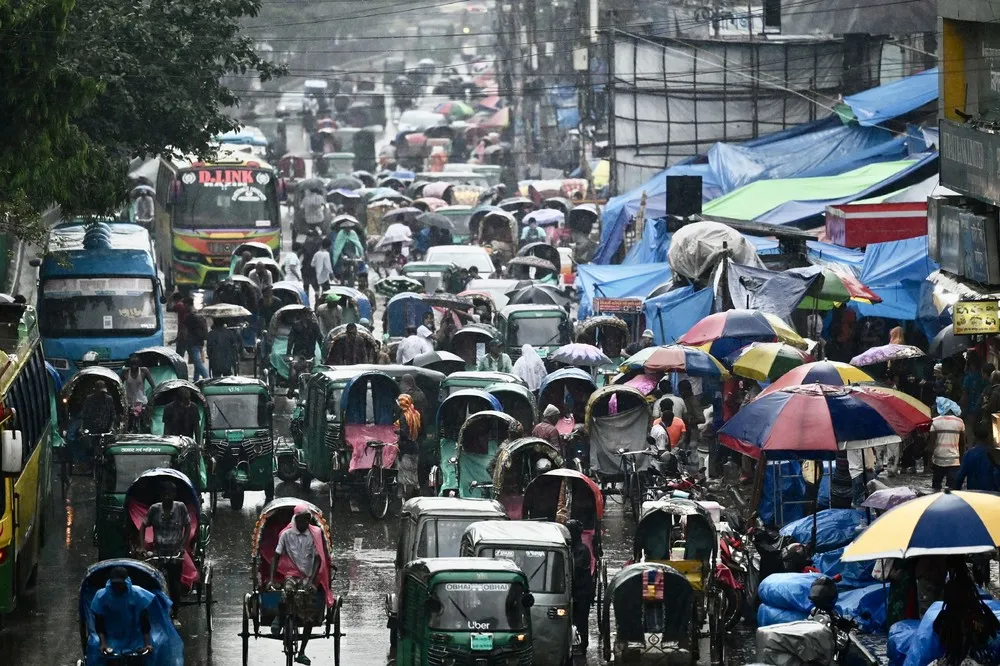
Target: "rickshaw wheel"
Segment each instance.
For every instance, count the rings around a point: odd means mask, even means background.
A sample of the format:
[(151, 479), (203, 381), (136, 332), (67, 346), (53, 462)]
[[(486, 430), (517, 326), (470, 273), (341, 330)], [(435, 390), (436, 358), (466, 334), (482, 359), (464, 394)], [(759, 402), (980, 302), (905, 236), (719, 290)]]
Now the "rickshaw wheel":
[(242, 629), (242, 666), (248, 666), (249, 642), (249, 618), (248, 599), (245, 597), (243, 606)]
[(341, 639), (341, 599), (338, 597), (334, 617), (334, 666), (340, 666)]
[(273, 500), (275, 493), (275, 487), (273, 474), (269, 479), (265, 486), (265, 503), (269, 503)]
[(612, 650), (610, 624), (609, 614), (605, 612), (603, 613), (603, 618), (599, 625), (602, 645), (602, 655), (605, 662), (610, 663), (612, 659)]
[(231, 490), (229, 497), (232, 510), (238, 511), (242, 509), (244, 503), (245, 491), (241, 489), (239, 490)]
[(296, 648), (295, 633), (296, 628), (295, 623), (290, 613), (286, 613), (284, 624), (284, 634), (283, 641), (286, 658), (286, 666), (293, 666)]
[(598, 623), (600, 627), (604, 618), (604, 613), (605, 613), (603, 605), (605, 590), (600, 577), (602, 565), (604, 563), (599, 563), (598, 566), (597, 576), (595, 581), (596, 589), (596, 607)]
[(216, 511), (218, 502), (218, 492), (213, 490), (210, 494), (210, 512), (214, 515)]
[(211, 565), (206, 565), (205, 570), (204, 598), (206, 609), (206, 615), (207, 629), (210, 638), (214, 628), (213, 615), (213, 584), (212, 577), (213, 569)]
[(303, 491), (309, 491), (311, 486), (312, 476), (307, 472), (304, 471), (300, 473), (298, 480), (300, 483)]
[(330, 508), (330, 516), (331, 522), (333, 519), (335, 502), (336, 494), (336, 487), (335, 482), (331, 480), (327, 483), (328, 489), (328, 496)]
[(366, 482), (366, 488), (369, 499), (369, 509), (372, 516), (377, 519), (384, 519), (387, 514), (389, 502), (388, 493), (385, 480), (385, 474), (383, 468), (379, 467), (373, 467), (368, 471)]

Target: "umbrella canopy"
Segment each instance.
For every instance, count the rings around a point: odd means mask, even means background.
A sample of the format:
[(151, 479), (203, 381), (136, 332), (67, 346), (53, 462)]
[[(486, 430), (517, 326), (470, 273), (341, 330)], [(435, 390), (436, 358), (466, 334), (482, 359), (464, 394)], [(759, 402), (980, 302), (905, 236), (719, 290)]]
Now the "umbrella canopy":
[(416, 293), (422, 293), (424, 288), (422, 283), (417, 280), (403, 276), (390, 276), (380, 280), (374, 284), (374, 288), (377, 293), (387, 297), (391, 297), (401, 293), (409, 292)]
[(383, 215), (383, 221), (390, 224), (399, 223), (405, 224), (415, 220), (424, 213), (421, 209), (410, 206), (389, 211)]
[(781, 377), (791, 370), (813, 360), (810, 356), (803, 351), (784, 343), (754, 343), (735, 352), (725, 359), (726, 364), (731, 368), (734, 375), (748, 378), (758, 381), (773, 381)]
[(419, 355), (411, 360), (409, 364), (421, 368), (425, 368), (441, 372), (446, 375), (455, 372), (464, 371), (466, 364), (465, 360), (455, 354), (445, 351), (433, 351)]
[(823, 267), (821, 279), (816, 281), (806, 297), (799, 303), (798, 308), (809, 310), (829, 310), (850, 300), (868, 304), (881, 302), (881, 298), (862, 283), (855, 277), (829, 267)]
[(364, 183), (358, 178), (352, 176), (350, 177), (342, 177), (336, 178), (328, 182), (326, 186), (328, 190), (344, 189), (345, 190), (352, 191), (364, 187)]
[(452, 100), (441, 103), (434, 107), (434, 112), (447, 116), (450, 120), (464, 120), (469, 118), (476, 112), (473, 108), (465, 102)]
[(320, 178), (309, 178), (298, 182), (297, 189), (302, 190), (312, 190), (325, 195), (328, 188), (327, 182)]
[(407, 243), (412, 242), (412, 231), (405, 225), (400, 223), (396, 223), (388, 226), (384, 234), (378, 243), (377, 248), (381, 248), (396, 242)]
[(843, 562), (891, 558), (901, 559), (929, 555), (956, 555), (988, 552), (1000, 545), (1000, 496), (987, 493), (955, 491), (933, 494), (911, 500), (893, 508), (878, 519), (845, 548), (842, 558)]
[(515, 289), (506, 293), (509, 297), (508, 305), (521, 304), (530, 304), (543, 305), (552, 304), (564, 307), (569, 301), (569, 297), (555, 286), (544, 284), (535, 284), (528, 286)]
[(453, 219), (445, 215), (431, 212), (426, 213), (422, 213), (416, 218), (416, 222), (421, 225), (432, 227), (448, 231), (454, 233), (458, 230)]
[(580, 343), (573, 343), (564, 345), (548, 355), (548, 360), (566, 364), (575, 367), (592, 367), (610, 364), (611, 360), (596, 346)]
[(717, 357), (727, 356), (740, 348), (755, 342), (776, 342), (780, 340), (801, 348), (805, 348), (805, 341), (783, 324), (776, 327), (775, 323), (759, 311), (737, 309), (713, 314), (704, 318), (678, 339), (681, 344), (700, 347)]
[(950, 324), (940, 331), (931, 342), (928, 351), (929, 355), (936, 358), (947, 358), (964, 352), (973, 346), (974, 342), (972, 336), (968, 336), (962, 335), (958, 336), (954, 335), (954, 327)]
[(367, 195), (369, 203), (373, 203), (379, 201), (390, 201), (406, 203), (411, 203), (410, 199), (401, 193), (390, 188), (379, 187), (372, 190)]
[(525, 216), (523, 220), (523, 224), (528, 224), (533, 221), (540, 226), (549, 226), (561, 224), (565, 217), (563, 213), (556, 209), (548, 208), (544, 208), (532, 212)]
[(556, 266), (550, 261), (534, 256), (516, 256), (508, 261), (508, 266), (525, 266), (549, 271), (553, 273), (557, 272)]
[(801, 365), (789, 371), (764, 390), (762, 394), (768, 393), (794, 386), (810, 384), (823, 384), (832, 386), (865, 383), (876, 381), (872, 377), (863, 371), (849, 364), (831, 361), (820, 361)]
[(902, 398), (898, 392), (870, 387), (836, 386), (815, 384), (788, 388), (762, 395), (743, 408), (719, 430), (720, 441), (728, 447), (755, 458), (764, 453), (771, 459), (834, 459), (838, 451), (888, 445), (898, 442), (912, 431), (930, 424), (929, 412)]
[(199, 310), (199, 314), (214, 319), (225, 319), (244, 318), (251, 317), (252, 313), (247, 309), (241, 306), (231, 304), (221, 303), (203, 307)]
[(850, 365), (860, 367), (900, 360), (916, 358), (924, 356), (924, 352), (917, 347), (909, 345), (893, 344), (889, 344), (871, 348), (851, 359)]
[(423, 197), (416, 199), (413, 203), (414, 207), (420, 208), (426, 212), (434, 212), (448, 205), (448, 203), (442, 199), (434, 197)]
[(725, 378), (729, 376), (728, 372), (718, 360), (708, 353), (698, 348), (681, 345), (669, 345), (661, 347), (647, 347), (624, 361), (620, 368), (622, 372), (642, 370), (650, 372), (678, 372), (697, 377), (706, 377)]
[(891, 487), (878, 490), (869, 495), (860, 506), (881, 511), (885, 511), (893, 507), (918, 497), (917, 492), (909, 487), (902, 486), (900, 487)]

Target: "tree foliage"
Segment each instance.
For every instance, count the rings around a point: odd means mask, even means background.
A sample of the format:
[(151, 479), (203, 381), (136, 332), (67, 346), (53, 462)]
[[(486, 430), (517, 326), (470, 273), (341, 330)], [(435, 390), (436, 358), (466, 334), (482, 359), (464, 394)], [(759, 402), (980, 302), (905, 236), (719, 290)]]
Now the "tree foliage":
[(108, 213), (127, 198), (126, 164), (132, 157), (170, 152), (207, 155), (211, 137), (239, 126), (226, 111), (238, 104), (240, 91), (223, 86), (221, 77), (237, 75), (249, 90), (252, 77), (269, 78), (281, 72), (256, 56), (251, 39), (240, 34), (240, 21), (258, 14), (261, 0), (0, 0), (0, 80), (4, 81), (4, 94), (0, 99), (0, 224), (32, 241), (45, 232), (35, 220), (46, 208), (57, 203), (69, 214)]

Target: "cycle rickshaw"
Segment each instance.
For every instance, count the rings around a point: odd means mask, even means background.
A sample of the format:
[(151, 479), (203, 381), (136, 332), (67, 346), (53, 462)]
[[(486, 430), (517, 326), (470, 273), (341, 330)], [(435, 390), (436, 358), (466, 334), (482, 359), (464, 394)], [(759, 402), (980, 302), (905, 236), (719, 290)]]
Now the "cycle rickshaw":
[(165, 408), (176, 399), (181, 390), (185, 389), (189, 392), (191, 399), (199, 413), (199, 424), (194, 437), (199, 446), (204, 446), (204, 433), (207, 417), (207, 411), (205, 399), (200, 389), (194, 383), (181, 379), (172, 379), (158, 384), (153, 390), (143, 415), (143, 432), (155, 435), (164, 435), (164, 429), (163, 419)]
[(534, 479), (550, 470), (562, 467), (564, 460), (562, 454), (548, 441), (535, 437), (522, 437), (515, 440), (506, 442), (500, 446), (493, 464), (492, 477), (492, 497), (500, 502), (511, 520), (520, 520), (524, 514), (524, 499), (526, 489)]
[[(148, 368), (153, 378), (154, 384), (158, 385), (166, 381), (176, 379), (184, 380), (188, 379), (188, 370), (186, 362), (175, 350), (167, 347), (156, 346), (142, 349), (132, 354), (139, 358), (139, 366)], [(152, 390), (147, 388), (147, 395)]]
[[(334, 568), (331, 563), (332, 541), (330, 528), (320, 509), (311, 503), (296, 498), (278, 498), (268, 503), (263, 509), (255, 524), (251, 544), (252, 570), (252, 589), (244, 596), (241, 633), (243, 666), (247, 666), (249, 654), (249, 638), (281, 640), (287, 665), (292, 666), (299, 644), (303, 639), (334, 638), (334, 666), (340, 665), (342, 597), (334, 594), (332, 588)], [(292, 523), (295, 509), (302, 505), (309, 511), (311, 527), (318, 528), (321, 562), (317, 589), (305, 586), (301, 582), (285, 577), (280, 567), (276, 570), (275, 579), (269, 586), (271, 566), (280, 533)], [(261, 626), (268, 627), (276, 621), (282, 629), (276, 634), (269, 630), (261, 631)], [(304, 631), (307, 626), (311, 629), (307, 636)]]
[[(266, 384), (273, 396), (278, 386), (290, 390), (294, 387), (289, 382), (292, 369), (290, 363), (292, 359), (288, 353), (288, 339), (294, 322), (303, 317), (318, 327), (314, 313), (305, 305), (289, 305), (281, 308), (273, 315), (269, 324), (266, 337), (258, 346), (258, 354), (257, 367), (260, 373), (259, 378)], [(311, 362), (306, 371), (319, 365), (322, 357), (322, 350), (318, 341), (311, 359), (306, 359), (307, 364)], [(307, 320), (307, 326), (312, 324)]]
[(254, 350), (257, 340), (257, 333), (260, 329), (260, 313), (263, 296), (260, 287), (250, 278), (240, 275), (235, 275), (218, 284), (212, 296), (212, 305), (226, 304), (239, 306), (252, 313), (246, 319), (247, 325), (242, 328), (241, 333), (244, 350)]
[[(155, 468), (142, 473), (129, 487), (125, 494), (124, 505), (125, 519), (123, 527), (126, 536), (124, 541), (131, 546), (132, 556), (153, 566), (167, 575), (166, 569), (179, 559), (181, 589), (185, 596), (194, 594), (195, 600), (181, 600), (182, 605), (204, 605), (208, 632), (213, 632), (213, 567), (207, 560), (207, 547), (210, 540), (210, 522), (208, 516), (201, 512), (200, 494), (186, 474), (171, 468)], [(190, 519), (190, 532), (185, 538), (183, 552), (169, 556), (158, 555), (153, 553), (153, 529), (147, 526), (140, 534), (140, 529), (151, 505), (161, 500), (162, 488), (167, 485), (174, 489), (175, 501), (187, 507)]]
[(251, 260), (261, 258), (274, 260), (274, 254), (272, 248), (268, 245), (264, 243), (255, 241), (242, 242), (234, 248), (231, 255), (230, 264), (230, 277), (234, 276), (237, 264), (242, 258), (243, 252), (249, 252), (251, 256)]
[[(448, 392), (447, 377), (442, 384), (441, 393), (443, 397), (436, 413), (435, 430), (438, 441), (438, 463), (431, 467), (429, 485), (437, 491), (443, 491), (446, 480), (453, 480), (460, 431), (462, 426), (471, 415), (484, 411), (494, 410), (499, 412), (502, 408), (498, 399), (481, 389), (466, 388)], [(456, 490), (456, 486), (449, 486), (449, 490)]]
[(617, 492), (613, 490), (619, 482), (623, 485), (620, 491), (623, 501), (627, 501), (632, 518), (638, 521), (645, 496), (642, 473), (649, 468), (649, 457), (646, 453), (651, 417), (651, 409), (643, 394), (635, 388), (624, 385), (610, 385), (597, 390), (591, 396), (586, 409), (585, 427), (589, 439), (590, 459), (590, 471), (602, 485), (606, 493)]
[(79, 598), (79, 621), (78, 628), (83, 658), (77, 662), (78, 666), (99, 666), (107, 664), (125, 664), (144, 659), (138, 639), (130, 645), (109, 646), (115, 651), (110, 655), (102, 654), (99, 638), (96, 631), (92, 604), (96, 594), (109, 586), (112, 572), (120, 566), (127, 574), (126, 587), (135, 594), (134, 585), (146, 592), (136, 594), (146, 606), (150, 621), (153, 651), (159, 655), (162, 663), (183, 663), (184, 644), (170, 618), (170, 602), (167, 582), (162, 573), (149, 564), (133, 559), (120, 558), (104, 560), (89, 566), (80, 585)]
[(489, 410), (479, 412), (468, 417), (459, 432), (455, 455), (444, 469), (443, 493), (465, 498), (490, 498), (492, 481), (491, 469), (498, 451), (503, 444), (522, 435), (521, 425), (515, 418), (500, 411)]
[(538, 415), (533, 393), (523, 384), (508, 382), (489, 385), (485, 390), (500, 401), (502, 411), (512, 416), (520, 422), (523, 432), (530, 433), (538, 420)]
[[(100, 449), (102, 439), (125, 431), (128, 413), (123, 382), (117, 373), (103, 366), (91, 366), (83, 369), (68, 379), (60, 392), (58, 404), (58, 421), (64, 445), (57, 451), (56, 457), (60, 465), (60, 481), (64, 494), (75, 463), (91, 465)], [(83, 408), (87, 398), (94, 391), (98, 381), (103, 382), (113, 401), (114, 409), (110, 431), (106, 433), (92, 433), (85, 430)]]
[(539, 388), (539, 396), (537, 406), (540, 412), (549, 405), (555, 405), (565, 416), (556, 424), (561, 435), (569, 435), (577, 424), (584, 425), (586, 414), (586, 406), (591, 396), (597, 389), (595, 381), (591, 374), (579, 368), (563, 368), (546, 375)]
[[(358, 363), (348, 364), (345, 359), (347, 338), (347, 323), (330, 330), (323, 345), (323, 354), (324, 364), (334, 366), (357, 365)], [(365, 348), (367, 360), (362, 362), (370, 364), (376, 363), (381, 344), (366, 328), (357, 326), (356, 334)]]

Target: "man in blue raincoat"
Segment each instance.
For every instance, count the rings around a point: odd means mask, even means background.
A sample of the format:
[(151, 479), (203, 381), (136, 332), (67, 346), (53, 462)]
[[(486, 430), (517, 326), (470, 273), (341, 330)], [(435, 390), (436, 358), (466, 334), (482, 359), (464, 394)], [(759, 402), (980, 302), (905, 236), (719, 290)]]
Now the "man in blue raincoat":
[(151, 626), (149, 608), (154, 599), (154, 595), (141, 587), (133, 585), (124, 567), (114, 567), (104, 589), (97, 592), (90, 606), (94, 616), (94, 627), (100, 642), (100, 650), (103, 655), (134, 653), (148, 653), (152, 651)]

